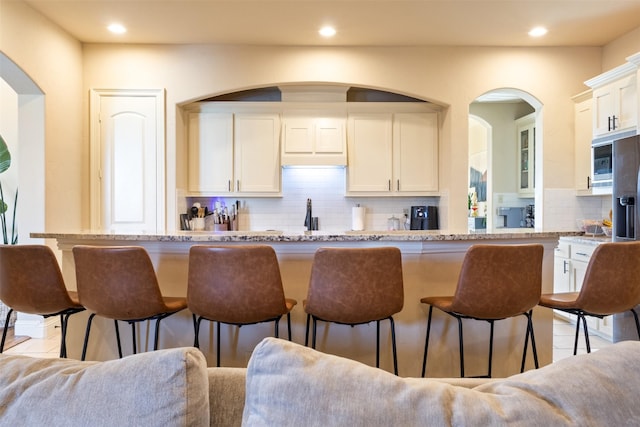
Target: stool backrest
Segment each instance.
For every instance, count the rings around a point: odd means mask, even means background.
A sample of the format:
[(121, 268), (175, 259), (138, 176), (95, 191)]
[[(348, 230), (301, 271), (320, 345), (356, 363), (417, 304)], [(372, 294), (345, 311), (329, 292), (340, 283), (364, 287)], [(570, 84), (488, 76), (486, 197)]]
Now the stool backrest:
[(366, 323), (371, 321), (384, 319), (402, 310), (404, 299), (403, 286), (402, 263), (400, 249), (393, 247), (378, 247), (376, 248), (320, 248), (315, 252), (306, 302), (305, 311), (323, 320), (341, 323), (352, 324)]
[(56, 258), (52, 250), (46, 245), (0, 245), (0, 299), (8, 306), (17, 311), (32, 314), (46, 314), (59, 312), (75, 305), (70, 299)]
[(219, 246), (195, 245), (190, 248), (187, 294), (187, 305), (194, 314), (212, 320), (233, 324), (248, 324), (278, 318), (287, 312), (283, 287), (277, 257), (272, 247), (267, 245)]
[(527, 312), (538, 304), (541, 295), (542, 283), (542, 272), (543, 246), (539, 244), (527, 244), (525, 245), (473, 245), (467, 251), (464, 258), (451, 308), (453, 312), (461, 313), (479, 319), (499, 319), (511, 317)]
[(75, 246), (72, 250), (74, 258), (78, 293), (80, 301), (87, 309), (105, 317), (123, 320), (134, 320), (147, 318), (166, 310), (152, 263), (144, 247), (128, 246)]
[(640, 242), (616, 242), (614, 243), (604, 243), (597, 246), (590, 259), (579, 296), (576, 301), (576, 305), (587, 312), (594, 314), (607, 315), (626, 311), (640, 304)]

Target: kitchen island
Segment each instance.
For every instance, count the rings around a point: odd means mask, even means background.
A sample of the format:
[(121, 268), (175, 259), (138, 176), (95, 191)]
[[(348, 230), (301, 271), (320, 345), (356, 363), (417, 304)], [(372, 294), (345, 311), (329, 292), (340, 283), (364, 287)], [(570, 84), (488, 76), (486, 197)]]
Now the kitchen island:
[[(398, 346), (398, 366), (400, 376), (420, 376), (428, 309), (419, 302), (421, 297), (431, 295), (449, 295), (454, 292), (458, 274), (465, 252), (471, 244), (512, 244), (539, 243), (544, 246), (543, 275), (543, 292), (551, 292), (553, 288), (553, 256), (559, 237), (582, 234), (577, 232), (537, 232), (530, 229), (516, 229), (497, 232), (465, 233), (448, 233), (441, 231), (371, 231), (335, 233), (311, 232), (288, 234), (276, 231), (194, 232), (178, 232), (167, 234), (121, 234), (87, 231), (75, 233), (32, 233), (31, 237), (37, 239), (55, 239), (62, 254), (62, 270), (69, 289), (75, 290), (75, 272), (71, 248), (76, 245), (140, 245), (148, 251), (154, 264), (163, 294), (169, 296), (186, 295), (188, 256), (189, 248), (195, 244), (228, 245), (267, 244), (273, 247), (278, 257), (286, 296), (297, 300), (298, 304), (292, 312), (293, 342), (304, 343), (306, 316), (301, 304), (306, 295), (314, 252), (320, 247), (359, 247), (396, 246), (402, 251), (405, 298), (403, 310), (395, 316)], [(351, 358), (370, 365), (375, 365), (375, 323), (353, 327), (319, 322), (317, 349)], [(435, 311), (427, 376), (457, 376), (459, 371), (457, 323), (452, 317)], [(505, 376), (519, 371), (526, 319), (522, 317), (496, 322), (493, 376)], [(221, 362), (223, 366), (245, 366), (253, 348), (263, 337), (273, 333), (273, 323), (242, 327), (222, 326), (222, 347)], [(465, 362), (467, 375), (482, 375), (486, 373), (488, 346), (489, 323), (465, 320)], [(188, 346), (193, 344), (193, 325), (191, 314), (186, 310), (162, 321), (160, 347)], [(87, 359), (104, 360), (117, 357), (112, 321), (95, 318)], [(536, 340), (541, 366), (552, 361), (552, 311), (544, 308), (535, 308), (534, 313)], [(70, 357), (76, 358), (80, 355), (87, 313), (72, 317), (69, 323), (67, 348)], [(203, 321), (200, 336), (200, 345), (210, 364), (215, 364), (215, 350), (214, 327)], [(392, 363), (388, 323), (384, 321), (381, 325), (381, 367), (391, 372)], [(153, 338), (147, 332), (147, 324), (140, 324), (140, 348), (152, 348)], [(130, 352), (129, 328), (122, 327), (124, 353)], [(529, 354), (527, 369), (534, 365)]]

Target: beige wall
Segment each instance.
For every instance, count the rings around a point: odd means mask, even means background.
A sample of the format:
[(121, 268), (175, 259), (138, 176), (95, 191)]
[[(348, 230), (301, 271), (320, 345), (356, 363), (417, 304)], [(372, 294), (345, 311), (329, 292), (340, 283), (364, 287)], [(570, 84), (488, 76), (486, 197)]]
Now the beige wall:
[[(23, 70), (39, 87), (45, 95), (45, 173), (46, 195), (39, 205), (45, 212), (45, 227), (49, 230), (64, 230), (81, 227), (88, 219), (86, 178), (87, 162), (86, 142), (82, 138), (82, 124), (85, 118), (82, 111), (83, 90), (82, 85), (82, 47), (79, 42), (23, 3), (1, 0), (0, 5), (0, 50)], [(23, 200), (31, 196), (22, 192), (19, 197)]]
[[(176, 105), (215, 94), (241, 89), (293, 82), (331, 82), (386, 89), (433, 101), (446, 106), (441, 137), (441, 186), (444, 200), (466, 200), (467, 184), (467, 117), (470, 102), (480, 94), (496, 88), (518, 88), (531, 94), (544, 105), (544, 187), (573, 188), (573, 169), (567, 166), (567, 159), (573, 159), (573, 104), (570, 97), (584, 90), (583, 81), (599, 73), (601, 64), (600, 48), (446, 48), (442, 47), (368, 48), (218, 46), (204, 45), (174, 46), (144, 46), (89, 44), (84, 47), (84, 91), (94, 88), (167, 88), (167, 158), (168, 218), (175, 217), (174, 194), (171, 188), (184, 186), (185, 172), (181, 166), (185, 163), (181, 119), (175, 115)], [(466, 213), (442, 210), (451, 229), (466, 229)]]
[(609, 70), (625, 63), (625, 58), (636, 53), (640, 52), (640, 27), (622, 36), (607, 45), (603, 48), (602, 69), (603, 72)]

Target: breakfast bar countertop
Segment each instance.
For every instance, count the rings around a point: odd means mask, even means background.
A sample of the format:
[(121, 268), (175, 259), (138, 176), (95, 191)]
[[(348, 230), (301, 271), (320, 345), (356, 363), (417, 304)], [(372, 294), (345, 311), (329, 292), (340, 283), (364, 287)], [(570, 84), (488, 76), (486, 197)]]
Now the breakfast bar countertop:
[(202, 231), (180, 231), (164, 233), (115, 233), (91, 230), (72, 232), (34, 232), (29, 235), (33, 238), (41, 238), (85, 240), (140, 241), (173, 242), (341, 242), (412, 241), (416, 242), (443, 241), (463, 241), (541, 238), (557, 238), (571, 236), (581, 236), (585, 233), (578, 231), (537, 231), (523, 227), (522, 229), (498, 229), (493, 231), (471, 232), (463, 233), (438, 230), (356, 231), (333, 232), (323, 231), (316, 231), (296, 233), (286, 233), (276, 230), (254, 231), (230, 231), (224, 232)]

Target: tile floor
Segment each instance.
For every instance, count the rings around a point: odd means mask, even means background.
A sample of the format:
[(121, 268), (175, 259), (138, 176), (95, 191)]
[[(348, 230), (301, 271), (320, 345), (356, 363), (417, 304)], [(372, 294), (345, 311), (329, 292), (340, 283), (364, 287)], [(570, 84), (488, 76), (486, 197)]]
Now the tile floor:
[[(52, 336), (45, 339), (30, 339), (20, 344), (5, 351), (6, 354), (19, 354), (37, 357), (43, 357), (54, 358), (59, 356), (59, 328), (56, 328), (57, 333), (52, 334)], [(570, 324), (563, 320), (559, 319), (554, 319), (554, 326), (553, 360), (556, 361), (573, 355), (573, 346), (575, 334), (575, 326)], [(592, 334), (590, 338), (592, 352), (612, 343)], [(586, 353), (583, 336), (580, 336), (578, 354)]]

